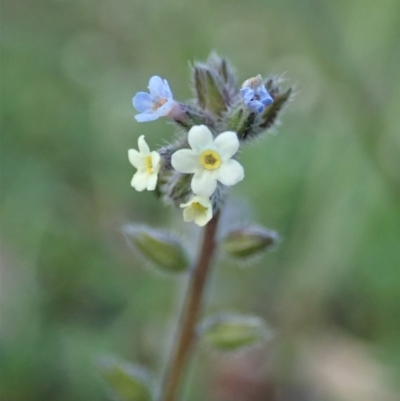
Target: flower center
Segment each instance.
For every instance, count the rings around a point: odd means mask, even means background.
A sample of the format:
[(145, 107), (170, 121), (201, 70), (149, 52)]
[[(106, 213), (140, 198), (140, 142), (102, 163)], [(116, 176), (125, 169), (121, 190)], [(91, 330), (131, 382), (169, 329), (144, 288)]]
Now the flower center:
[(161, 98), (163, 99), (160, 99), (156, 102), (154, 102), (153, 109), (154, 110), (156, 110), (162, 106), (167, 102), (167, 99)]
[(207, 207), (205, 207), (201, 204), (198, 202), (194, 202), (193, 201), (192, 206), (195, 210), (199, 212), (203, 212), (207, 210)]
[(219, 168), (221, 164), (221, 160), (220, 156), (217, 152), (213, 150), (208, 149), (204, 151), (203, 151), (200, 156), (200, 161), (202, 165), (205, 169), (211, 170)]
[(145, 161), (145, 165), (147, 173), (152, 174), (154, 173), (152, 161), (152, 156), (150, 155), (146, 157)]

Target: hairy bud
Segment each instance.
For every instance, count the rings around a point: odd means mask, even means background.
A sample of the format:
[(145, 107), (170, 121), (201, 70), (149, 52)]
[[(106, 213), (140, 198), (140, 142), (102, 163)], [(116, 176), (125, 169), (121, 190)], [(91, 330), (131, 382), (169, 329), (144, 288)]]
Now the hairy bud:
[(235, 229), (229, 232), (221, 241), (221, 247), (226, 253), (235, 258), (244, 259), (254, 256), (268, 250), (272, 247), (279, 241), (279, 237), (277, 233), (258, 226), (249, 226), (246, 227)]
[(214, 114), (219, 115), (228, 108), (226, 105), (227, 100), (224, 96), (223, 87), (218, 77), (211, 68), (204, 64), (196, 63), (193, 71), (195, 90), (199, 106), (204, 109), (208, 110)]
[(142, 368), (124, 361), (120, 361), (112, 357), (102, 358), (97, 367), (100, 374), (108, 386), (113, 397), (114, 398), (123, 401), (151, 401), (153, 398), (150, 375)]
[(219, 351), (237, 351), (247, 347), (256, 345), (267, 337), (269, 333), (263, 320), (257, 317), (236, 315), (232, 314), (224, 314), (208, 318), (202, 325), (200, 329), (200, 334), (202, 342)]
[(184, 248), (180, 242), (170, 234), (147, 227), (130, 225), (126, 227), (124, 231), (128, 239), (135, 247), (150, 263), (164, 272), (179, 273), (188, 270), (190, 266), (190, 260)]
[(223, 85), (223, 91), (226, 102), (227, 100), (227, 105), (231, 106), (233, 99), (237, 96), (239, 89), (237, 83), (235, 74), (231, 65), (226, 59), (222, 58), (215, 53), (212, 53), (209, 57), (206, 64), (213, 68), (220, 81)]

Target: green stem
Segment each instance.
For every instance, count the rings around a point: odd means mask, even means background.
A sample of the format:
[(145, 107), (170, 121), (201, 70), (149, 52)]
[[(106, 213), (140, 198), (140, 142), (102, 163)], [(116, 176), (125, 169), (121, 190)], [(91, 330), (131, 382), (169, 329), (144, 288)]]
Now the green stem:
[(178, 390), (180, 380), (193, 345), (196, 334), (196, 327), (202, 303), (204, 291), (211, 264), (212, 258), (216, 248), (216, 243), (215, 239), (219, 217), (218, 212), (209, 223), (205, 226), (201, 248), (194, 268), (192, 272), (180, 321), (177, 336), (178, 340), (167, 367), (167, 373), (163, 385), (163, 392), (161, 396), (161, 401), (174, 401)]

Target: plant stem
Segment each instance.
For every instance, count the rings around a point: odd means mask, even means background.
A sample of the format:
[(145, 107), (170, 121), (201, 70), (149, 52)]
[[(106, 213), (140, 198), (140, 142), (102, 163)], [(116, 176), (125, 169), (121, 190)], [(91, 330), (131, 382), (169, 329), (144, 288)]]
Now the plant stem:
[(204, 290), (212, 259), (216, 246), (215, 236), (217, 229), (219, 217), (218, 212), (205, 227), (203, 237), (202, 243), (195, 266), (192, 272), (178, 329), (178, 340), (176, 344), (167, 368), (167, 373), (163, 385), (162, 401), (174, 401), (178, 388), (180, 379), (183, 373), (185, 365), (191, 351), (195, 336), (195, 332), (199, 314), (201, 308)]

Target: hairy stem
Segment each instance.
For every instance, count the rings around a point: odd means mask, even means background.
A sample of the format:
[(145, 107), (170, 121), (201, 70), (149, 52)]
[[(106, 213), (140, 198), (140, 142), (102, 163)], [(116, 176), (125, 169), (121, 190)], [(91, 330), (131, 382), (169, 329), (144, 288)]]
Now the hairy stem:
[(217, 229), (219, 217), (218, 212), (209, 223), (205, 226), (202, 243), (195, 266), (192, 272), (179, 325), (177, 332), (177, 340), (175, 348), (168, 363), (167, 372), (163, 386), (163, 393), (161, 397), (162, 401), (174, 401), (175, 399), (181, 377), (186, 363), (192, 348), (196, 333), (196, 326), (203, 299), (204, 290), (212, 259), (216, 246), (215, 236)]

